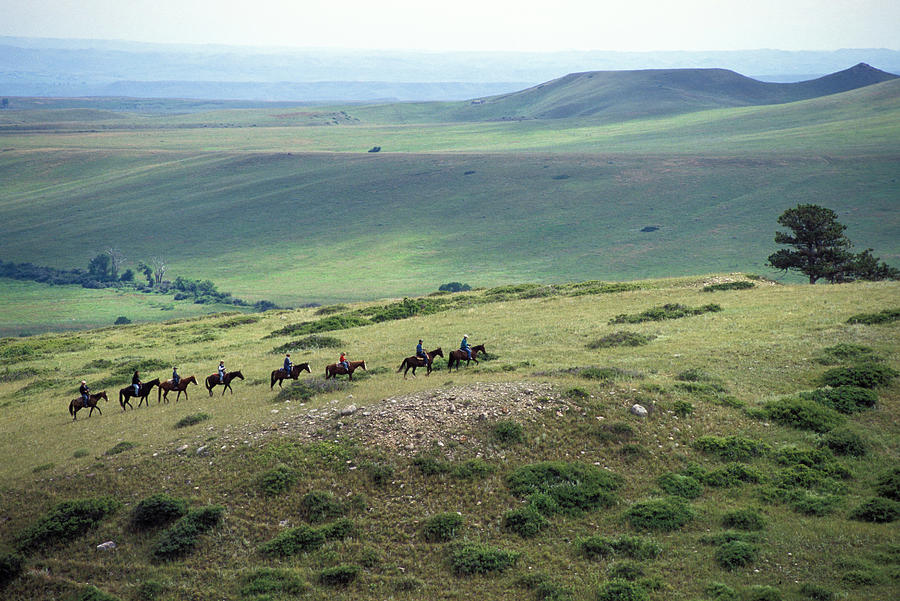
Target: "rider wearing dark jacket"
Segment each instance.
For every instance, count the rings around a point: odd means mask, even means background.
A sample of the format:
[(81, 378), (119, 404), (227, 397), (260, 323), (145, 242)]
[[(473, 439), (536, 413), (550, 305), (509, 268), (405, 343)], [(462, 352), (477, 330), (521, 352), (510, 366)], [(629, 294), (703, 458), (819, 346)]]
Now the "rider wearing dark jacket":
[(172, 378), (173, 385), (177, 387), (179, 383), (181, 378), (177, 372), (177, 367), (173, 367)]
[(416, 356), (422, 359), (427, 364), (429, 358), (427, 353), (423, 347), (423, 341), (421, 338), (418, 342), (416, 349)]
[(86, 384), (86, 380), (82, 380), (80, 386), (79, 391), (84, 401), (89, 401), (89, 389)]
[(139, 376), (139, 372), (135, 370), (131, 383), (134, 388), (134, 392), (135, 396), (139, 396), (140, 392), (140, 387), (142, 383)]
[(289, 353), (285, 356), (283, 369), (287, 377), (291, 377), (292, 369), (293, 365)]

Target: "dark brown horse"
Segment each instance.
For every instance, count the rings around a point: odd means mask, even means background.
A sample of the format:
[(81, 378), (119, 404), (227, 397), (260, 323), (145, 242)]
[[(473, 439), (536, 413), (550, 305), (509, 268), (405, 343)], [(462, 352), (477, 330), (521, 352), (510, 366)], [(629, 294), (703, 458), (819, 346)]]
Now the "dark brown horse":
[(291, 372), (288, 376), (283, 368), (272, 370), (270, 384), (270, 391), (276, 382), (282, 387), (282, 381), (285, 379), (297, 380), (301, 372), (304, 371), (311, 374), (309, 363), (300, 363), (302, 364), (292, 366)]
[(69, 412), (73, 417), (73, 422), (77, 417), (77, 411), (83, 408), (90, 408), (89, 417), (91, 416), (95, 407), (102, 416), (102, 412), (97, 404), (97, 402), (102, 398), (108, 402), (108, 398), (105, 391), (101, 391), (93, 394), (89, 394), (89, 400), (86, 401), (80, 396), (71, 401), (69, 407)]
[(433, 361), (436, 356), (444, 357), (442, 350), (440, 347), (432, 351), (427, 352), (428, 358), (427, 363), (425, 359), (418, 356), (413, 356), (405, 358), (396, 372), (398, 373), (405, 368), (404, 375), (405, 380), (407, 377), (407, 373), (411, 368), (413, 377), (416, 377), (416, 367), (427, 367), (427, 371), (426, 376), (431, 374)]
[[(448, 370), (452, 370), (455, 363), (457, 371), (458, 371), (461, 360), (466, 360), (466, 367), (468, 367), (469, 361), (467, 353), (460, 349), (449, 352), (448, 358)], [(478, 352), (487, 353), (483, 344), (470, 347), (472, 359), (476, 364), (480, 363), (476, 359)]]
[(191, 383), (198, 385), (194, 375), (188, 376), (190, 377), (180, 379), (176, 386), (171, 379), (160, 382), (158, 389), (158, 404), (161, 400), (165, 400), (168, 404), (167, 394), (171, 391), (177, 391), (176, 402), (177, 403), (182, 392), (185, 394), (186, 400), (188, 399), (187, 387)]
[(336, 363), (328, 365), (325, 370), (326, 380), (330, 378), (336, 378), (336, 375), (347, 374), (352, 381), (352, 373), (361, 366), (364, 371), (368, 371), (367, 370), (365, 361), (349, 361), (349, 371)]
[(219, 381), (219, 374), (217, 373), (212, 374), (206, 378), (206, 387), (209, 392), (209, 396), (213, 396), (213, 388), (218, 385), (223, 385), (223, 397), (226, 390), (230, 390), (233, 394), (233, 390), (231, 387), (231, 383), (234, 378), (244, 379), (244, 377), (240, 371), (233, 371), (225, 374), (223, 383)]
[(126, 404), (133, 409), (129, 399), (133, 397), (137, 397), (141, 400), (139, 402), (139, 407), (145, 402), (149, 405), (148, 397), (151, 391), (154, 386), (159, 386), (160, 382), (159, 377), (144, 383), (139, 386), (139, 393), (135, 394), (133, 385), (130, 385), (125, 388), (120, 389), (119, 398), (120, 404), (124, 412)]

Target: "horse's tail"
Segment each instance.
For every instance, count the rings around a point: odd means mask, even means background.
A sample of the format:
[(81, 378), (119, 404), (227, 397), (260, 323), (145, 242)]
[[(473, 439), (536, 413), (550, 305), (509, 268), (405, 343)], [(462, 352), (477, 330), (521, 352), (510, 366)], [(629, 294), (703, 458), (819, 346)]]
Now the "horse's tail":
[(274, 387), (275, 380), (276, 378), (276, 374), (277, 370), (273, 370), (271, 373), (270, 384), (270, 389)]
[(70, 415), (73, 415), (74, 417), (74, 405), (75, 401), (73, 399), (71, 402), (70, 400), (69, 411)]
[(398, 369), (397, 372), (398, 374), (407, 364), (408, 359), (405, 358)]
[(119, 401), (121, 406), (124, 407), (124, 394), (122, 390), (120, 389), (119, 397)]

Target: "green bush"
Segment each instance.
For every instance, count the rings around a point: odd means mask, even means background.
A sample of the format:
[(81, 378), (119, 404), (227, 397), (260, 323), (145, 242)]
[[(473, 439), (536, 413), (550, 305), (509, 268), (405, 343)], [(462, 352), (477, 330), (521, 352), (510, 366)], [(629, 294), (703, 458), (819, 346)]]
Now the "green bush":
[(578, 375), (583, 378), (593, 380), (599, 380), (603, 381), (610, 380), (633, 379), (641, 379), (645, 376), (639, 372), (613, 367), (588, 367), (577, 370)]
[(767, 402), (762, 409), (768, 418), (782, 424), (805, 430), (810, 430), (821, 433), (829, 431), (843, 424), (845, 420), (841, 414), (834, 410), (813, 401), (796, 397), (790, 397)]
[(364, 466), (364, 470), (368, 475), (376, 486), (382, 486), (391, 482), (396, 472), (396, 467), (391, 463), (377, 461), (367, 462)]
[(308, 378), (304, 380), (293, 381), (287, 386), (280, 390), (274, 399), (276, 402), (291, 401), (305, 402), (320, 394), (328, 394), (347, 389), (351, 384), (346, 380), (338, 380), (334, 379), (324, 380), (320, 378)]
[(543, 515), (547, 516), (551, 516), (555, 514), (560, 513), (561, 509), (557, 501), (551, 496), (545, 493), (533, 493), (526, 498), (530, 506)]
[(851, 316), (847, 321), (848, 324), (857, 324), (874, 325), (892, 323), (900, 319), (900, 309), (886, 309), (876, 313), (864, 313)]
[(309, 587), (297, 573), (290, 570), (266, 568), (260, 568), (243, 577), (243, 582), (240, 592), (243, 597), (255, 597), (265, 595), (274, 595), (278, 596), (285, 595), (301, 595), (309, 592)]
[(884, 365), (871, 363), (847, 367), (833, 368), (825, 372), (822, 377), (822, 381), (825, 385), (833, 387), (853, 386), (871, 389), (889, 385), (892, 380), (898, 375), (896, 371)]
[(645, 560), (657, 558), (662, 554), (662, 546), (652, 539), (636, 536), (623, 535), (619, 537), (612, 542), (614, 549), (617, 553), (633, 559)]
[(187, 415), (177, 422), (174, 427), (177, 429), (194, 425), (210, 419), (211, 416), (205, 413), (197, 413), (195, 414)]
[(722, 306), (715, 304), (708, 304), (698, 308), (693, 308), (678, 304), (667, 304), (660, 307), (654, 307), (638, 314), (622, 314), (618, 315), (609, 321), (610, 324), (629, 323), (640, 323), (650, 321), (658, 321), (672, 319), (676, 319), (691, 316), (700, 315), (704, 313), (722, 311)]
[(599, 587), (597, 601), (648, 601), (648, 596), (644, 588), (639, 584), (620, 579), (615, 579), (606, 582)]
[(331, 336), (319, 335), (311, 335), (306, 337), (296, 340), (274, 347), (271, 352), (280, 354), (295, 351), (306, 350), (331, 349), (345, 347), (344, 343), (339, 339)]
[(188, 504), (185, 500), (171, 496), (165, 493), (158, 493), (142, 499), (131, 512), (130, 521), (131, 527), (136, 530), (146, 530), (168, 524), (181, 517), (187, 512)]
[(618, 331), (602, 337), (587, 344), (587, 348), (592, 350), (604, 348), (609, 348), (621, 346), (635, 347), (647, 344), (657, 336), (651, 335), (645, 335), (633, 332), (623, 331)]
[(800, 398), (810, 399), (844, 414), (853, 414), (874, 407), (877, 403), (877, 394), (872, 390), (855, 386), (840, 386), (836, 388), (826, 388), (798, 394)]
[(828, 588), (812, 583), (804, 583), (799, 588), (799, 592), (803, 597), (812, 601), (832, 601), (836, 598), (836, 594)]
[(342, 518), (331, 523), (321, 526), (319, 530), (326, 540), (342, 540), (355, 534), (356, 528), (353, 522), (347, 518)]
[(623, 482), (621, 476), (592, 465), (578, 463), (556, 462), (545, 462), (519, 467), (506, 476), (507, 484), (514, 495), (525, 497), (535, 493), (545, 493), (555, 500), (562, 513), (573, 514), (602, 507), (607, 507), (615, 504), (615, 497), (612, 492), (620, 487)]
[(634, 429), (630, 424), (623, 422), (601, 423), (594, 428), (594, 433), (601, 442), (607, 442), (620, 443), (634, 438)]
[(260, 475), (257, 480), (257, 486), (264, 495), (269, 496), (274, 496), (285, 492), (291, 488), (296, 482), (298, 478), (296, 471), (289, 467), (284, 465), (279, 465), (265, 472)]
[(610, 564), (607, 569), (607, 574), (610, 579), (619, 579), (631, 581), (635, 581), (645, 575), (643, 569), (638, 563), (631, 561), (624, 561)]
[(448, 462), (440, 460), (431, 456), (419, 455), (414, 458), (412, 462), (420, 471), (423, 475), (428, 476), (441, 474), (450, 472), (452, 468)]
[(847, 427), (838, 427), (822, 436), (821, 443), (826, 448), (839, 455), (847, 455), (856, 457), (860, 457), (867, 454), (869, 445), (862, 436)]
[(626, 518), (632, 527), (641, 530), (671, 531), (681, 528), (693, 518), (693, 512), (684, 500), (679, 497), (667, 497), (659, 499), (654, 499), (633, 504), (625, 513)]
[(500, 573), (515, 565), (522, 553), (520, 553), (474, 543), (468, 543), (455, 546), (451, 549), (450, 564), (453, 572), (459, 575), (487, 574), (496, 572)]
[(713, 582), (706, 586), (704, 592), (708, 596), (714, 601), (739, 601), (738, 593), (734, 589), (723, 583), (717, 582)]
[(524, 442), (525, 439), (524, 430), (521, 424), (511, 420), (502, 420), (495, 423), (492, 428), (493, 437), (499, 442), (506, 445)]
[(702, 288), (702, 292), (710, 292), (732, 290), (741, 290), (754, 288), (755, 284), (753, 282), (743, 281), (737, 281), (721, 283), (717, 284), (707, 285)]
[(538, 534), (541, 530), (549, 525), (549, 521), (538, 511), (530, 505), (523, 508), (509, 511), (504, 514), (503, 527), (509, 531), (515, 533), (524, 538), (530, 538)]
[(18, 577), (22, 572), (24, 563), (23, 559), (18, 555), (10, 553), (0, 553), (0, 590)]
[(79, 591), (78, 595), (74, 597), (74, 601), (119, 601), (119, 598), (103, 591), (92, 585), (88, 585)]
[(802, 465), (813, 469), (828, 477), (850, 478), (850, 472), (836, 460), (830, 450), (823, 448), (801, 448), (794, 446), (787, 446), (778, 450), (774, 457), (779, 464), (787, 466), (793, 466)]
[(425, 539), (430, 542), (445, 542), (454, 539), (457, 535), (464, 522), (463, 517), (457, 513), (448, 512), (434, 515), (426, 520), (423, 526), (423, 535)]
[(121, 504), (111, 497), (101, 497), (67, 501), (57, 504), (42, 518), (22, 532), (18, 538), (19, 551), (26, 552), (36, 548), (42, 548), (72, 540), (81, 536), (96, 526), (106, 517), (117, 510)]
[(347, 512), (347, 506), (332, 493), (328, 491), (313, 490), (306, 494), (301, 500), (300, 506), (302, 515), (310, 522), (315, 523), (327, 521), (334, 518), (342, 516)]
[(315, 311), (315, 315), (330, 315), (348, 310), (348, 306), (341, 304), (337, 304), (335, 305), (324, 306), (319, 308)]
[(723, 543), (716, 549), (715, 558), (719, 565), (726, 569), (730, 570), (748, 565), (757, 559), (758, 553), (757, 548), (752, 544), (738, 540), (734, 540)]
[(854, 520), (878, 523), (889, 523), (895, 521), (900, 515), (900, 503), (891, 499), (881, 497), (877, 497), (866, 500), (850, 512), (849, 518)]
[(841, 580), (846, 584), (857, 587), (862, 586), (870, 586), (878, 584), (881, 579), (877, 573), (873, 569), (863, 568), (853, 569), (844, 572), (841, 576)]
[(841, 343), (833, 346), (824, 348), (821, 354), (816, 360), (823, 365), (834, 365), (847, 362), (875, 361), (881, 359), (872, 348), (860, 345), (845, 343)]
[(722, 523), (723, 527), (752, 531), (761, 530), (765, 528), (765, 521), (763, 517), (756, 509), (748, 509), (737, 510), (727, 513), (723, 516)]
[(691, 499), (699, 497), (703, 492), (702, 485), (695, 479), (689, 476), (669, 472), (659, 477), (657, 482), (664, 492), (670, 495)]
[(320, 548), (326, 541), (323, 530), (304, 525), (297, 527), (288, 529), (280, 533), (276, 537), (265, 543), (260, 548), (260, 552), (264, 555), (272, 557), (288, 557)]
[(334, 315), (314, 321), (308, 321), (297, 324), (293, 324), (272, 332), (269, 337), (296, 335), (312, 334), (329, 331), (348, 329), (370, 324), (370, 320), (359, 317), (346, 315)]
[(685, 401), (677, 400), (674, 402), (673, 409), (674, 413), (679, 417), (684, 418), (694, 413), (694, 407), (692, 403)]
[(774, 587), (766, 585), (753, 585), (747, 589), (746, 594), (747, 601), (782, 601), (782, 597), (780, 591)]
[(604, 559), (610, 556), (615, 552), (615, 548), (613, 540), (600, 536), (592, 536), (585, 538), (576, 540), (576, 547), (579, 554), (588, 559)]
[(346, 586), (358, 578), (360, 567), (355, 565), (340, 565), (335, 567), (324, 568), (319, 575), (319, 582), (324, 585), (329, 586)]
[(219, 524), (224, 513), (224, 508), (220, 506), (205, 506), (190, 511), (169, 528), (161, 532), (153, 543), (152, 553), (157, 560), (171, 560), (185, 556), (192, 552), (200, 535), (204, 534)]
[(106, 451), (104, 455), (110, 456), (122, 453), (131, 449), (137, 446), (134, 442), (123, 441), (118, 443)]
[(699, 539), (700, 543), (708, 545), (719, 546), (729, 542), (738, 541), (752, 544), (760, 541), (760, 535), (756, 533), (731, 531), (724, 531), (715, 534), (705, 535)]
[(494, 472), (495, 467), (481, 459), (471, 459), (454, 466), (451, 471), (451, 475), (455, 478), (473, 480), (483, 478)]
[(889, 470), (879, 475), (876, 480), (875, 489), (878, 495), (896, 501), (900, 501), (900, 467), (894, 467)]
[(816, 493), (804, 490), (796, 490), (792, 491), (784, 490), (777, 493), (793, 510), (801, 514), (820, 517), (832, 513), (841, 503), (841, 497), (833, 494), (824, 494)]
[(698, 438), (693, 445), (697, 449), (706, 453), (715, 455), (724, 460), (735, 461), (747, 461), (755, 457), (761, 456), (768, 452), (768, 446), (763, 443), (747, 438), (734, 435), (723, 437), (707, 435)]
[(739, 463), (733, 462), (727, 464), (721, 468), (702, 473), (699, 478), (700, 481), (708, 486), (719, 488), (733, 487), (745, 483), (758, 483), (762, 481), (762, 476), (759, 471), (752, 467)]
[(166, 587), (161, 583), (155, 580), (144, 580), (137, 588), (137, 598), (143, 601), (156, 601), (164, 592)]

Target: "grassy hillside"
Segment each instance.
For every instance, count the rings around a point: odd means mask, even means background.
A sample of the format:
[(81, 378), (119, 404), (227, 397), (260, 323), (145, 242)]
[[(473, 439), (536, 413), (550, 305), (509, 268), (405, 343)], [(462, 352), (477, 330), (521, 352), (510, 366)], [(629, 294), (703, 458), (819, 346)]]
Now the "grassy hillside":
[[(753, 288), (704, 293), (703, 285), (748, 280), (736, 275), (635, 282), (624, 289), (594, 282), (553, 288), (523, 285), (422, 299), (420, 316), (319, 333), (318, 349), (304, 349), (303, 322), (362, 316), (368, 321), (400, 310), (375, 305), (296, 310), (121, 327), (0, 342), (0, 450), (5, 458), (0, 473), (6, 519), (0, 522), (0, 556), (8, 567), (10, 550), (22, 558), (24, 568), (1, 592), (7, 599), (88, 598), (87, 584), (121, 600), (142, 599), (598, 599), (613, 586), (639, 588), (648, 600), (720, 599), (727, 586), (743, 599), (894, 599), (897, 591), (897, 525), (852, 519), (856, 508), (873, 497), (898, 493), (878, 479), (898, 464), (898, 379), (862, 397), (878, 399), (845, 415), (794, 395), (821, 387), (826, 371), (860, 361), (871, 369), (900, 368), (899, 323), (847, 324), (851, 315), (897, 309), (897, 283), (786, 287), (750, 279)], [(220, 358), (246, 376), (226, 397), (191, 386), (189, 399), (130, 410), (101, 402), (102, 413), (72, 421), (65, 408), (83, 376), (95, 390), (117, 391), (137, 366), (145, 377), (167, 376), (174, 361), (183, 375), (211, 373)], [(490, 351), (486, 360), (449, 375), (444, 365), (429, 377), (403, 380), (395, 369), (421, 336), (429, 347), (455, 348), (463, 332)], [(160, 525), (128, 525), (139, 502), (162, 491), (194, 507), (221, 506), (222, 522), (194, 513), (167, 535)], [(106, 496), (113, 500), (93, 504), (95, 525), (79, 533), (71, 522), (60, 531), (34, 528), (60, 502)], [(539, 483), (537, 468), (546, 460), (585, 474), (578, 484), (545, 488), (542, 497), (516, 491), (521, 482)], [(328, 389), (320, 375), (341, 349), (368, 363), (368, 376)], [(284, 396), (267, 388), (270, 369), (280, 366), (284, 347), (313, 368)], [(609, 322), (674, 303), (697, 309), (713, 303), (722, 309), (682, 318), (629, 324)], [(512, 565), (500, 571), (471, 544), (512, 552)], [(650, 500), (675, 512), (650, 523), (640, 517)], [(652, 408), (646, 419), (628, 413), (634, 402)], [(211, 528), (184, 548), (198, 523)], [(118, 545), (111, 553), (93, 549), (109, 539)], [(578, 497), (587, 480), (603, 488)], [(804, 408), (791, 415), (776, 411), (791, 404)], [(640, 345), (622, 347), (625, 331)], [(442, 301), (454, 308), (429, 314)]]

